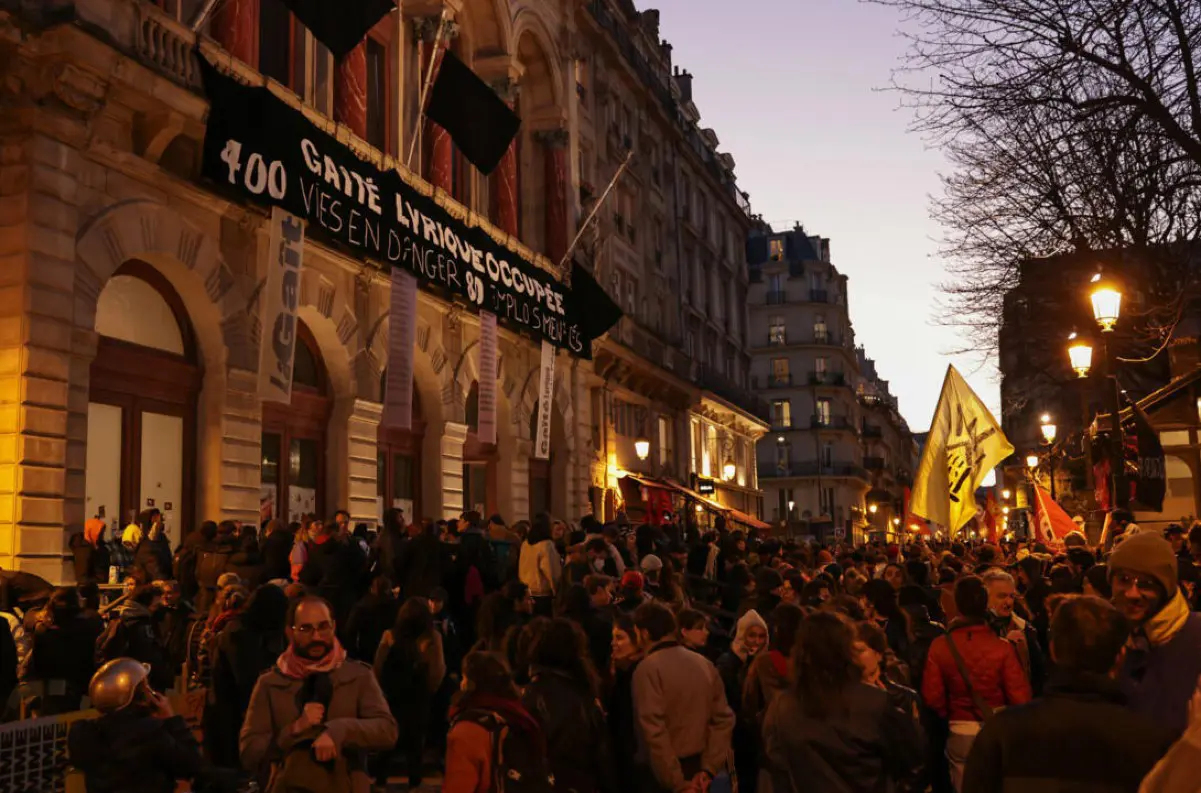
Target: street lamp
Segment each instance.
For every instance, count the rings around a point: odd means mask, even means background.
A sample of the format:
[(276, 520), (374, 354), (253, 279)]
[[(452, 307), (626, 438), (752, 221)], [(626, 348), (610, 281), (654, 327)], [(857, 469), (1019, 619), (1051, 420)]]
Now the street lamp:
[(1042, 414), (1040, 428), (1045, 442), (1049, 445), (1053, 444), (1056, 438), (1057, 428), (1055, 423), (1053, 423), (1049, 414)]
[(1070, 344), (1068, 350), (1069, 359), (1072, 368), (1080, 378), (1086, 378), (1091, 368), (1093, 348), (1090, 343), (1073, 332), (1069, 337)]
[(795, 509), (795, 500), (789, 500), (788, 505), (789, 515), (791, 516)]
[(730, 481), (734, 479), (736, 475), (736, 466), (733, 460), (727, 460), (723, 467), (723, 476), (726, 481)]
[(1010, 490), (1007, 488), (1002, 490), (1002, 498), (1004, 501), (1008, 501), (1012, 495)]
[(1113, 332), (1120, 316), (1122, 295), (1116, 286), (1103, 280), (1099, 272), (1093, 277), (1092, 282), (1095, 286), (1090, 296), (1092, 304), (1094, 316), (1103, 332)]
[(639, 460), (645, 461), (649, 457), (650, 445), (649, 440), (644, 437), (640, 437), (635, 440), (634, 445), (636, 454)]
[(875, 515), (878, 510), (878, 505), (874, 503), (869, 505), (868, 510), (871, 514)]
[(1026, 457), (1026, 464), (1029, 469), (1033, 470), (1037, 468), (1039, 464), (1039, 458), (1036, 454), (1031, 454)]
[(1002, 506), (1002, 514), (1006, 516), (1008, 516), (1010, 512), (1010, 508), (1008, 506), (1004, 506), (1003, 508)]

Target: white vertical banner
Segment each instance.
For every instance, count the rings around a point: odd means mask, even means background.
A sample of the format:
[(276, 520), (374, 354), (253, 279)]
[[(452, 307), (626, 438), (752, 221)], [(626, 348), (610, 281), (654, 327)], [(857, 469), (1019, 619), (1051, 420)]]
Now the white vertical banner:
[(267, 274), (260, 305), (260, 350), (258, 392), (261, 401), (290, 403), (294, 356), (298, 328), (297, 314), (300, 296), (304, 230), (302, 220), (278, 207), (274, 207), (271, 214)]
[(556, 349), (549, 341), (542, 341), (539, 389), (539, 396), (534, 453), (535, 459), (549, 460), (550, 453), (552, 405), (554, 394), (554, 385)]
[(391, 274), (391, 287), (388, 362), (383, 419), (384, 427), (412, 430), (413, 371), (417, 305), (417, 283), (414, 276), (400, 267), (393, 267)]
[(478, 399), (478, 423), (477, 436), (481, 444), (495, 444), (497, 440), (496, 386), (497, 382), (497, 318), (492, 312), (480, 311), (480, 337)]

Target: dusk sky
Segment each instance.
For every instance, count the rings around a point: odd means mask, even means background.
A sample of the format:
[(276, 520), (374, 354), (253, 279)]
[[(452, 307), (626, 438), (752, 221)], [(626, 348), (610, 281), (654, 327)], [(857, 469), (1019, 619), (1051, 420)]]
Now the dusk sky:
[(850, 312), (857, 338), (898, 397), (901, 411), (915, 432), (928, 429), (947, 363), (952, 361), (999, 418), (999, 391), (992, 363), (983, 368), (975, 357), (952, 358), (945, 353), (958, 345), (957, 331), (937, 324), (936, 309), (944, 268), (939, 256), (940, 226), (929, 218), (929, 196), (940, 192), (939, 172), (946, 169), (944, 158), (908, 129), (911, 111), (899, 108), (900, 96), (886, 89), (907, 43), (896, 33), (901, 19), (895, 10), (853, 0), (745, 0), (736, 4), (714, 0), (653, 0), (637, 6), (661, 8), (661, 35), (674, 45), (673, 62), (694, 74), (694, 95), (703, 126), (715, 129), (722, 150), (734, 155), (739, 186), (750, 193), (753, 210), (779, 229), (799, 220), (809, 233), (831, 238), (832, 263), (849, 277)]

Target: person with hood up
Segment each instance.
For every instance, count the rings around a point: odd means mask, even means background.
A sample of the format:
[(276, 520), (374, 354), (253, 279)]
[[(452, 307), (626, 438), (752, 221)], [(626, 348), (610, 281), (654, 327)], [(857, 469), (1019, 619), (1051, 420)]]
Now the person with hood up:
[(442, 793), (491, 793), (500, 789), (503, 758), (498, 757), (495, 734), (504, 728), (509, 740), (520, 741), (526, 750), (523, 754), (537, 767), (522, 770), (527, 773), (545, 775), (545, 782), (531, 780), (527, 782), (532, 788), (551, 786), (545, 739), (539, 723), (523, 706), (509, 670), (502, 657), (496, 654), (476, 651), (468, 654), (463, 663), (462, 695), (452, 710)]
[(543, 512), (535, 516), (530, 530), (524, 542), (520, 547), (519, 578), (529, 589), (534, 601), (534, 614), (541, 616), (552, 616), (554, 596), (562, 574), (562, 562), (552, 537), (550, 517)]
[(87, 583), (106, 584), (109, 580), (110, 557), (104, 538), (107, 526), (102, 518), (91, 518), (86, 521), (83, 532), (72, 535), (68, 544), (74, 556), (74, 568), (76, 583), (80, 585)]
[(1178, 584), (1177, 560), (1169, 543), (1160, 536), (1147, 532), (1128, 537), (1117, 546), (1108, 561), (1113, 603), (1132, 624), (1132, 637), (1119, 680), (1132, 708), (1181, 734), (1187, 725), (1189, 703), (1201, 674), (1201, 614), (1191, 612)]
[(162, 514), (158, 509), (150, 509), (138, 517), (141, 530), (138, 541), (134, 546), (133, 566), (143, 571), (147, 582), (173, 578), (173, 556)]
[(729, 649), (720, 655), (715, 664), (724, 685), (727, 701), (736, 714), (740, 712), (743, 686), (746, 678), (748, 665), (768, 645), (769, 631), (767, 623), (757, 611), (753, 609), (746, 612), (737, 622), (735, 636)]

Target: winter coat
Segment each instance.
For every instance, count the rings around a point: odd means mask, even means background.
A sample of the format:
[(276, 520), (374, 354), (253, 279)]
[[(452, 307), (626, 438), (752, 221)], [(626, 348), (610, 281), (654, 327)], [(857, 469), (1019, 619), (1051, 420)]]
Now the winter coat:
[(84, 534), (80, 532), (72, 535), (69, 541), (69, 547), (74, 557), (74, 568), (76, 584), (94, 583), (101, 584), (108, 582), (109, 575), (110, 557), (107, 547), (103, 542), (93, 545), (85, 539)]
[(747, 666), (746, 659), (738, 655), (732, 650), (728, 650), (719, 656), (715, 664), (717, 670), (723, 683), (727, 704), (736, 714), (741, 712), (743, 686), (746, 680)]
[(401, 601), (414, 596), (427, 597), (434, 588), (443, 586), (445, 573), (450, 569), (450, 559), (446, 545), (433, 535), (426, 534), (409, 542), (402, 548), (399, 577), (394, 583), (401, 588)]
[(330, 537), (321, 542), (312, 542), (307, 545), (308, 557), (300, 576), (300, 581), (317, 592), (334, 606), (335, 618), (338, 624), (344, 626), (348, 620), (350, 611), (360, 595), (363, 584), (366, 559), (355, 540), (346, 541), (338, 537)]
[(971, 687), (980, 698), (994, 709), (1028, 702), (1031, 697), (1031, 689), (1012, 644), (997, 636), (989, 626), (983, 623), (969, 624), (953, 625), (950, 633), (932, 642), (922, 680), (922, 695), (927, 706), (941, 717), (956, 721), (982, 721), (983, 717), (974, 704), (966, 683), (956, 664), (947, 642), (953, 639), (956, 643), (971, 681)]
[(521, 703), (539, 722), (547, 741), (547, 753), (556, 791), (583, 793), (612, 793), (616, 788), (610, 756), (607, 729), (600, 705), (589, 690), (562, 671), (535, 667), (531, 671), (531, 680), (524, 690)]
[(789, 684), (788, 669), (790, 659), (778, 650), (762, 652), (754, 658), (747, 669), (741, 697), (741, 707), (738, 712), (740, 718), (755, 724), (757, 731), (761, 729), (762, 722), (767, 710), (777, 696), (787, 690)]
[[(333, 693), (325, 710), (324, 728), (349, 764), (354, 793), (368, 793), (371, 785), (365, 764), (367, 752), (391, 750), (397, 740), (397, 726), (370, 667), (356, 661), (348, 660), (328, 674)], [(292, 728), (302, 712), (301, 690), (306, 681), (287, 677), (273, 667), (259, 678), (254, 688), (239, 737), (242, 767), (266, 780), (270, 764), (280, 760), (298, 739)]]
[(18, 680), (18, 660), (17, 647), (7, 620), (0, 618), (0, 720), (4, 715), (4, 710), (10, 694), (16, 688)]
[(265, 565), (263, 558), (257, 550), (239, 550), (230, 555), (227, 571), (238, 575), (248, 590), (252, 591), (265, 581), (264, 575)]
[(133, 557), (133, 566), (145, 572), (147, 582), (173, 579), (173, 557), (169, 541), (165, 534), (160, 533), (157, 539), (152, 539), (148, 536), (142, 538), (137, 545)]
[[(439, 631), (434, 630), (417, 640), (417, 651), (427, 671), (426, 691), (430, 696), (440, 688), (447, 672), (443, 651), (442, 636)], [(388, 657), (395, 643), (392, 630), (385, 630), (374, 656), (373, 668), (377, 678), (381, 680), (381, 686), (385, 691), (385, 697), (391, 702), (392, 698), (388, 696), (389, 681), (383, 679)]]
[(636, 664), (628, 667), (619, 666), (614, 670), (605, 700), (610, 748), (614, 766), (615, 775), (620, 785), (627, 788), (637, 782), (637, 773), (635, 759), (638, 743), (635, 712), (633, 700), (633, 677), (637, 668)]
[(178, 671), (186, 659), (189, 634), (194, 613), (190, 606), (182, 601), (173, 607), (161, 606), (154, 611), (153, 616), (157, 637), (174, 669)]
[(79, 708), (79, 698), (86, 694), (90, 680), (96, 668), (94, 661), (94, 648), (101, 626), (94, 622), (77, 616), (68, 620), (63, 626), (48, 626), (35, 632), (28, 674), (31, 678), (44, 681), (61, 680), (66, 682), (68, 705), (62, 712)]
[(672, 641), (664, 641), (652, 647), (635, 671), (633, 681), (633, 700), (641, 751), (660, 786), (679, 791), (686, 783), (679, 759), (699, 755), (701, 769), (714, 775), (728, 766), (735, 716), (727, 703), (722, 679), (712, 664), (699, 655)]
[(1178, 735), (1183, 732), (1188, 722), (1188, 704), (1201, 676), (1201, 613), (1190, 613), (1182, 628), (1164, 644), (1156, 647), (1149, 647), (1144, 640), (1135, 641), (1135, 646), (1129, 649), (1119, 679), (1131, 707), (1155, 721), (1172, 729)]
[(381, 599), (369, 594), (357, 602), (350, 612), (344, 631), (345, 639), (344, 645), (351, 658), (369, 663), (374, 659), (384, 633), (394, 624), (401, 603), (393, 598)]
[(284, 580), (289, 580), (291, 576), (290, 556), (294, 542), (294, 538), (288, 531), (276, 530), (267, 536), (263, 541), (260, 548), (263, 564), (263, 581)]
[(844, 693), (845, 710), (818, 719), (806, 713), (795, 692), (786, 692), (776, 698), (767, 711), (763, 729), (763, 760), (773, 793), (889, 793), (896, 789), (894, 781), (911, 773), (923, 761), (925, 749), (922, 737), (912, 717), (891, 706), (886, 691), (855, 682)]
[(68, 755), (73, 766), (83, 772), (87, 793), (174, 793), (177, 781), (203, 777), (209, 768), (192, 733), (182, 717), (176, 716), (163, 720), (142, 714), (135, 708), (127, 708), (92, 719), (74, 722), (68, 734)]
[[(170, 690), (174, 681), (174, 672), (163, 646), (159, 642), (154, 626), (153, 616), (144, 605), (137, 603), (128, 603), (121, 610), (116, 618), (121, 622), (119, 626), (104, 634), (98, 639), (97, 654), (101, 656), (98, 660), (103, 662), (118, 657), (130, 657), (151, 667), (149, 679), (151, 687), (160, 692)], [(115, 642), (100, 646), (110, 635)]]
[(1092, 793), (1136, 793), (1142, 780), (1169, 748), (1175, 737), (1173, 731), (1129, 709), (1116, 681), (1094, 675), (1056, 676), (1048, 685), (1045, 697), (1002, 711), (983, 726), (974, 743), (965, 771), (963, 793), (1056, 793), (1069, 790), (1086, 790)]
[(548, 539), (533, 545), (527, 542), (520, 545), (519, 578), (529, 589), (532, 597), (546, 597), (553, 596), (562, 574), (562, 566), (560, 557), (552, 540)]
[(246, 625), (239, 619), (235, 619), (217, 636), (213, 657), (209, 700), (205, 714), (205, 743), (214, 762), (226, 767), (238, 767), (238, 734), (255, 686), (260, 676), (274, 665), (276, 658), (287, 648), (287, 639), (283, 631), (263, 632)]

